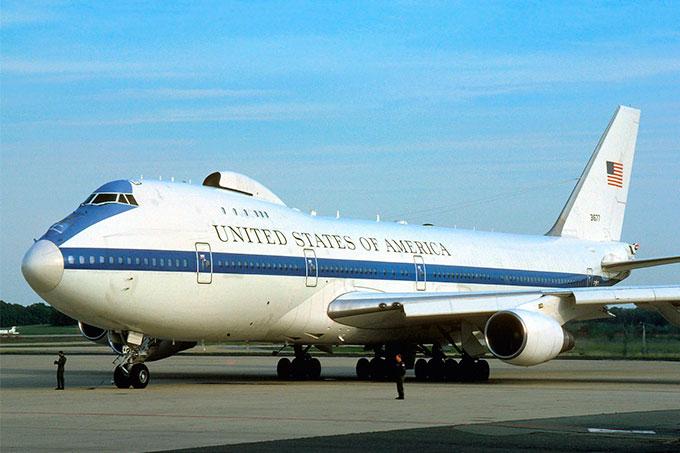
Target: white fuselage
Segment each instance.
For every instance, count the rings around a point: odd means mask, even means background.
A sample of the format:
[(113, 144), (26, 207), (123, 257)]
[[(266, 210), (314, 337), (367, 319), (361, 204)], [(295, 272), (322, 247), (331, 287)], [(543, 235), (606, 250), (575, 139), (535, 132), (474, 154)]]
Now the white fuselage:
[(138, 206), (82, 205), (76, 212), (79, 221), (65, 220), (53, 226), (43, 238), (56, 243), (64, 257), (64, 272), (57, 287), (40, 295), (51, 304), (74, 318), (104, 329), (140, 332), (148, 336), (181, 341), (207, 340), (293, 342), (312, 344), (364, 344), (403, 340), (426, 341), (431, 334), (429, 328), (394, 331), (355, 328), (336, 323), (327, 316), (327, 305), (340, 295), (353, 291), (412, 292), (416, 291), (443, 292), (606, 285), (616, 284), (615, 276), (601, 272), (602, 260), (619, 261), (630, 259), (629, 245), (618, 242), (592, 242), (553, 236), (518, 235), (311, 216), (285, 206), (217, 188), (158, 181), (136, 181), (131, 184)]

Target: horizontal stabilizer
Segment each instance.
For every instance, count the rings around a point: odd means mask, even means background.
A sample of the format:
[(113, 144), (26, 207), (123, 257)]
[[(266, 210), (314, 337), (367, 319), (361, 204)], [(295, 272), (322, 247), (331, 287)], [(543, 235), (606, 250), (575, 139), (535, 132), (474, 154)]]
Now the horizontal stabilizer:
[(602, 263), (602, 269), (609, 272), (621, 272), (636, 269), (671, 264), (680, 262), (680, 256), (674, 256), (672, 257), (655, 258), (640, 260), (636, 260), (606, 263)]

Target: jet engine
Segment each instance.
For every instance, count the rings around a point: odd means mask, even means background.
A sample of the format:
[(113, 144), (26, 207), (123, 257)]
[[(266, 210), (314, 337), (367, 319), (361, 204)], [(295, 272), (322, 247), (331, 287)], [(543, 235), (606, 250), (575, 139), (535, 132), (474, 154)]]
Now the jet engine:
[(105, 345), (108, 344), (107, 334), (107, 330), (78, 321), (79, 329), (82, 335), (87, 339), (96, 343)]
[(552, 359), (562, 352), (571, 350), (575, 344), (573, 336), (552, 318), (536, 312), (519, 309), (512, 309), (496, 313), (487, 321), (485, 329), (485, 339), (490, 352), (498, 358), (513, 365), (526, 366), (536, 365)]

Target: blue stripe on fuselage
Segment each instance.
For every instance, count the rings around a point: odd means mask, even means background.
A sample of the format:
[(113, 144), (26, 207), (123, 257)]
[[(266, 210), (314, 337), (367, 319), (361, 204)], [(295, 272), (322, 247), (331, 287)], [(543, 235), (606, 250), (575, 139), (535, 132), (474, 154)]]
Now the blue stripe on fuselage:
[[(62, 247), (65, 269), (126, 271), (151, 271), (197, 273), (199, 260), (198, 254), (211, 252), (92, 248), (74, 248)], [(425, 278), (426, 282), (477, 284), (533, 287), (581, 287), (588, 286), (589, 275), (569, 273), (430, 264), (425, 263)], [(222, 253), (212, 252), (212, 274), (238, 274), (305, 277), (307, 273), (306, 257)], [(415, 262), (397, 263), (391, 262), (317, 258), (318, 278), (343, 278), (400, 281), (416, 281)], [(591, 285), (609, 286), (618, 282), (594, 274), (591, 278)], [(313, 277), (316, 273), (312, 270), (308, 274)]]
[(91, 226), (103, 220), (135, 208), (136, 206), (114, 203), (101, 205), (82, 205), (67, 217), (51, 226), (45, 234), (39, 239), (46, 239), (60, 246), (69, 239)]

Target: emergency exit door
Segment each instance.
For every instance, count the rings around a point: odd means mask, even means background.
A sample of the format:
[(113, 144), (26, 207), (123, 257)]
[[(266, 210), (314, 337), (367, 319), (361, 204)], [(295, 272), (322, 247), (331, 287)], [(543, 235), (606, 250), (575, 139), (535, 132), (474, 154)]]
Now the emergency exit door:
[(426, 291), (426, 269), (423, 257), (419, 255), (415, 255), (414, 258), (415, 271), (416, 291)]
[(196, 243), (197, 277), (197, 282), (200, 284), (210, 284), (212, 281), (212, 255), (210, 245), (207, 243)]
[(306, 276), (306, 287), (316, 287), (318, 280), (318, 265), (316, 256), (314, 250), (310, 249), (304, 249), (305, 262)]

